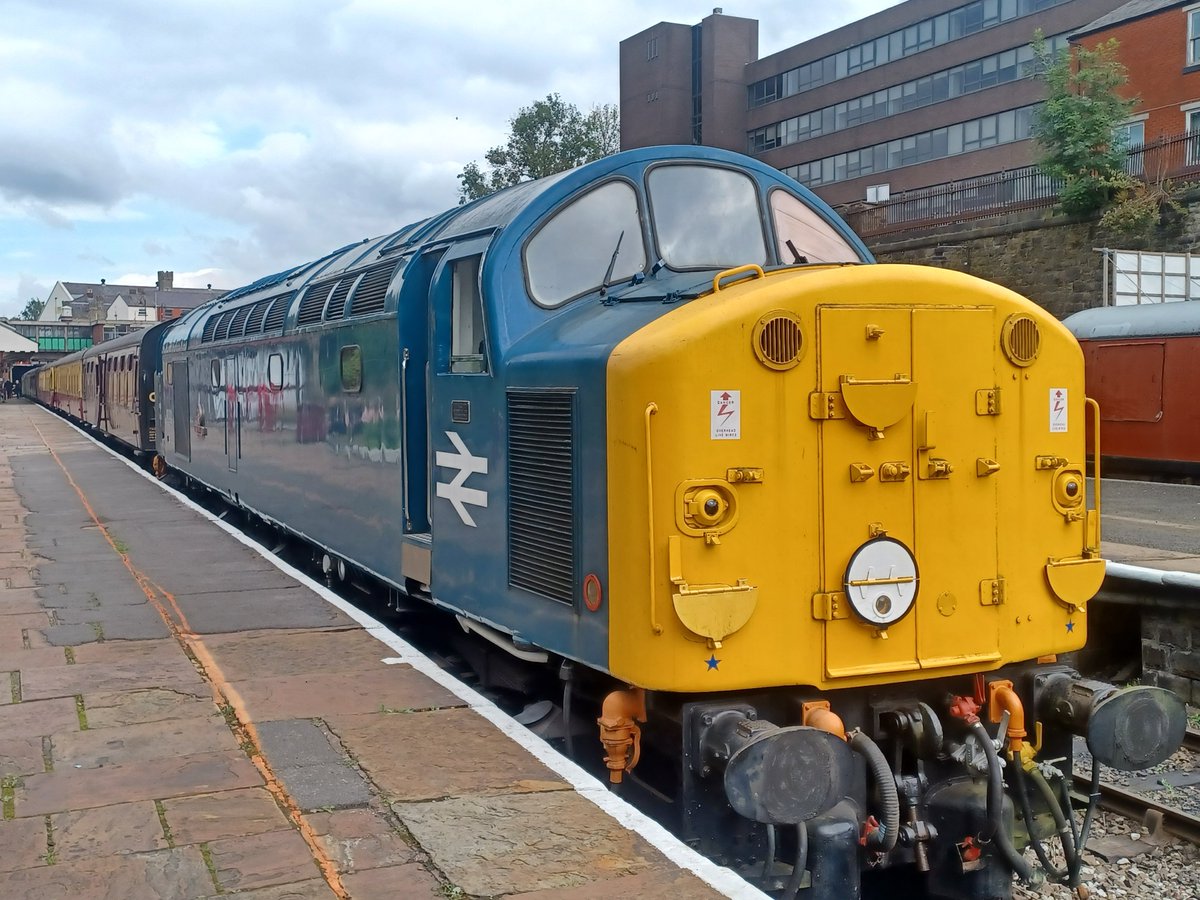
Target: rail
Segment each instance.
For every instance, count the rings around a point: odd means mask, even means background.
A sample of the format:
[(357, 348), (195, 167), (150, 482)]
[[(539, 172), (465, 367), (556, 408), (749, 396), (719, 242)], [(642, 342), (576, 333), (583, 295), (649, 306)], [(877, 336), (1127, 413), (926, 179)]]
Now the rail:
[[(1127, 788), (1101, 781), (1099, 806), (1109, 811), (1139, 822), (1157, 820), (1167, 832), (1192, 844), (1200, 845), (1200, 817)], [(1086, 805), (1091, 779), (1087, 774), (1075, 773), (1074, 782), (1076, 787), (1075, 802)], [(1200, 732), (1190, 728), (1185, 733), (1182, 748), (1195, 753), (1200, 752)]]

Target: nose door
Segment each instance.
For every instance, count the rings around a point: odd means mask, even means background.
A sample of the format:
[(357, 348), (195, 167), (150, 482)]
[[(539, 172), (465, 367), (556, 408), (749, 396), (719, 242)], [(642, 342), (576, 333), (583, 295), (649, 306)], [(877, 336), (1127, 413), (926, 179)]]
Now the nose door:
[(997, 578), (996, 416), (976, 407), (979, 392), (995, 388), (993, 314), (991, 309), (875, 307), (826, 307), (819, 310), (819, 390), (810, 402), (821, 431), (823, 591), (837, 600), (826, 607), (825, 661), (828, 677), (848, 677), (962, 664), (998, 658), (991, 585)]

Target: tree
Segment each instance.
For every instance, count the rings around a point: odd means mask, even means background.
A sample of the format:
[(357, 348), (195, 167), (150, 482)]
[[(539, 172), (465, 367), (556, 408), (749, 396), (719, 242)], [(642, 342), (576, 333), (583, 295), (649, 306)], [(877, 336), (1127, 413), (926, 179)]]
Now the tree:
[(596, 106), (585, 116), (572, 104), (566, 103), (556, 92), (528, 107), (522, 107), (510, 122), (510, 132), (505, 145), (491, 148), (484, 154), (487, 169), (472, 160), (459, 175), (461, 204), (522, 181), (544, 177), (615, 153), (619, 148), (619, 111), (613, 103)]
[(1040, 33), (1033, 43), (1035, 58), (1047, 87), (1047, 99), (1034, 116), (1032, 133), (1043, 152), (1038, 165), (1046, 173), (1063, 181), (1059, 202), (1066, 213), (1081, 215), (1093, 214), (1105, 206), (1119, 190), (1128, 188), (1133, 178), (1125, 170), (1127, 147), (1114, 136), (1115, 129), (1127, 119), (1137, 98), (1124, 98), (1119, 91), (1129, 82), (1125, 66), (1117, 59), (1118, 41), (1111, 39), (1091, 49), (1076, 45), (1052, 58)]
[(36, 298), (31, 298), (26, 304), (19, 315), (19, 319), (31, 321), (38, 319), (45, 307), (46, 301)]

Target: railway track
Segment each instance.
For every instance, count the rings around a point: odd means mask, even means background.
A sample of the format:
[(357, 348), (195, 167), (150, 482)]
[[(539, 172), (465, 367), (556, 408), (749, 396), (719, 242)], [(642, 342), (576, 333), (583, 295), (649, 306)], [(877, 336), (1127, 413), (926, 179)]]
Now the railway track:
[[(1146, 825), (1150, 835), (1164, 831), (1191, 844), (1200, 845), (1200, 810), (1190, 811), (1175, 803), (1166, 802), (1130, 785), (1117, 784), (1107, 780), (1101, 780), (1099, 807)], [(1180, 754), (1186, 753), (1196, 757), (1191, 771), (1200, 770), (1200, 730), (1188, 728)], [(1086, 805), (1091, 782), (1090, 774), (1076, 771), (1074, 777), (1076, 802)], [(1160, 784), (1159, 788), (1151, 788), (1155, 793), (1171, 791), (1172, 785), (1164, 777), (1181, 770), (1176, 766), (1168, 762), (1169, 770), (1159, 774)], [(1148, 779), (1142, 778), (1138, 781), (1143, 787)]]

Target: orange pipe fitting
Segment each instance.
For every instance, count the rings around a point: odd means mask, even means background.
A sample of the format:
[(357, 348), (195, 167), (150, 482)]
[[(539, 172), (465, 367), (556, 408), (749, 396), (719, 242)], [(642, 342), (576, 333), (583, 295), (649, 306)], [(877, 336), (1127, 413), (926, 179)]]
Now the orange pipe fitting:
[(636, 722), (646, 722), (645, 694), (642, 688), (631, 688), (627, 690), (614, 691), (607, 695), (602, 705), (602, 716), (596, 720), (600, 728), (600, 739), (606, 750), (605, 762), (609, 770), (609, 776), (611, 784), (621, 784), (625, 771), (631, 771), (637, 764), (640, 758), (640, 728)]
[(949, 708), (949, 713), (952, 717), (960, 719), (970, 725), (978, 721), (979, 704), (971, 696), (958, 696), (953, 698)]
[(988, 682), (988, 698), (989, 718), (994, 723), (999, 723), (1005, 710), (1009, 713), (1009, 722), (1006, 734), (1008, 738), (1010, 751), (1019, 754), (1026, 734), (1024, 712), (1022, 702), (1013, 688), (1012, 682), (1006, 679)]
[(825, 731), (845, 741), (846, 737), (845, 727), (842, 718), (831, 711), (829, 702), (821, 700), (802, 703), (802, 724)]

